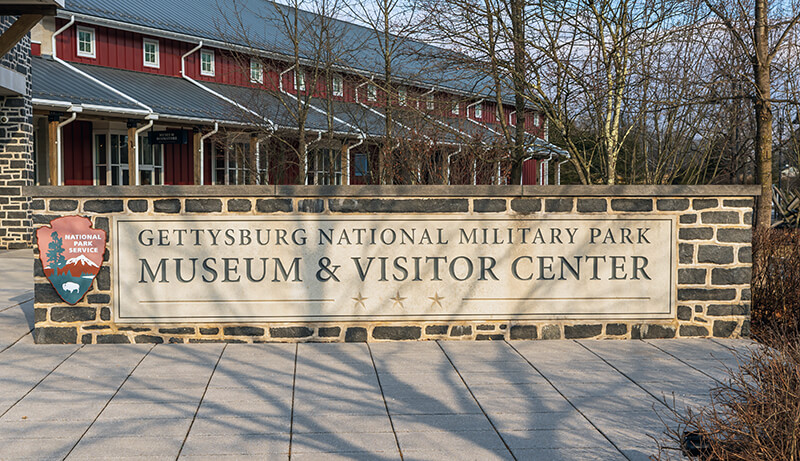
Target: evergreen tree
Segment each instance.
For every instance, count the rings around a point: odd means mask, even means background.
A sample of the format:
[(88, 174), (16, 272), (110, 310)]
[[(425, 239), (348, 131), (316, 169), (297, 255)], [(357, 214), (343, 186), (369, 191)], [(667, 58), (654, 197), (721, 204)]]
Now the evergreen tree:
[(54, 230), (51, 234), (52, 240), (48, 246), (47, 256), (50, 263), (50, 267), (55, 270), (57, 275), (59, 269), (66, 265), (66, 260), (63, 254), (64, 252), (62, 240)]

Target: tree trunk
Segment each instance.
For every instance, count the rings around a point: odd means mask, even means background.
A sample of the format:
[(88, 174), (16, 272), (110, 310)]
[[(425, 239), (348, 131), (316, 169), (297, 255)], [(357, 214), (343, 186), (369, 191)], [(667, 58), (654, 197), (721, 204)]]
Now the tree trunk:
[(770, 64), (767, 21), (767, 7), (766, 0), (756, 0), (755, 11), (755, 25), (754, 29), (755, 57), (753, 63), (756, 88), (755, 113), (756, 117), (756, 129), (755, 144), (757, 159), (757, 172), (758, 180), (761, 186), (761, 192), (757, 206), (755, 224), (760, 228), (767, 228), (771, 226), (772, 192), (773, 174), (772, 167), (772, 122)]

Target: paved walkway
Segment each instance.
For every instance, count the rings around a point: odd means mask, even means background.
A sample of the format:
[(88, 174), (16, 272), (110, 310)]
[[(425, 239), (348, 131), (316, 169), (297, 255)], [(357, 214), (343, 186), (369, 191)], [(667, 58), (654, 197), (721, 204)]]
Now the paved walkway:
[(447, 459), (640, 460), (656, 452), (651, 437), (664, 431), (656, 412), (666, 414), (663, 396), (681, 406), (705, 403), (709, 390), (722, 375), (721, 364), (736, 364), (732, 349), (749, 347), (750, 342), (714, 340), (442, 342), (331, 344), (292, 344), (104, 345), (100, 346), (34, 345), (30, 339), (31, 291), (29, 252), (0, 252), (0, 268), (7, 282), (0, 295), (0, 459), (110, 459), (126, 457), (145, 459)]

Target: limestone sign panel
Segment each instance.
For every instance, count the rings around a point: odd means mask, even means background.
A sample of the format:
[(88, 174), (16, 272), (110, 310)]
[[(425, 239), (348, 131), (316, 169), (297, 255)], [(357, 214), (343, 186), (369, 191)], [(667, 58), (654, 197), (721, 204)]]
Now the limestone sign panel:
[(318, 321), (339, 320), (556, 319), (583, 318), (657, 319), (674, 317), (676, 257), (675, 218), (637, 216), (590, 218), (581, 215), (537, 218), (456, 216), (452, 215), (364, 215), (342, 216), (115, 218), (113, 226), (115, 320), (128, 323), (177, 322)]

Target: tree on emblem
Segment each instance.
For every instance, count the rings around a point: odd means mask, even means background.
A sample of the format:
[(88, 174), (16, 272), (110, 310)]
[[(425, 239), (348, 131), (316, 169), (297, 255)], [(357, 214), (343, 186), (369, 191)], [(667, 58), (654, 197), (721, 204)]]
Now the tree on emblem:
[(62, 240), (55, 231), (51, 233), (52, 241), (49, 243), (48, 248), (47, 256), (50, 263), (50, 267), (53, 268), (57, 274), (58, 270), (66, 265), (66, 260), (63, 254), (64, 252)]

